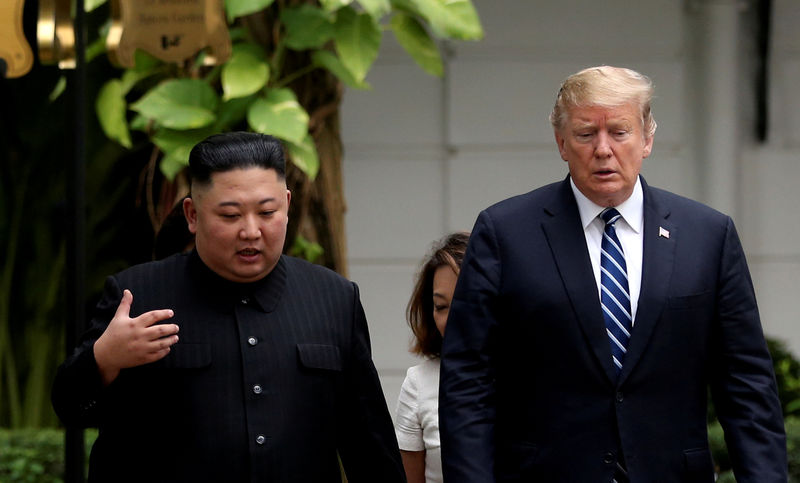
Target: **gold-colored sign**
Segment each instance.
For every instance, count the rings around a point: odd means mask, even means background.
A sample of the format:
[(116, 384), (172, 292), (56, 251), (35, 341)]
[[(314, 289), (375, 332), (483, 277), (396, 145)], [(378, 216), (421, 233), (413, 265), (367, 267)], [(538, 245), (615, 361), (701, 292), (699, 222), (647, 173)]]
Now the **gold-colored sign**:
[(39, 60), (44, 64), (52, 64), (57, 63), (60, 69), (74, 69), (76, 64), (75, 41), (75, 33), (73, 21), (71, 17), (71, 8), (72, 0), (39, 0), (40, 11), (37, 26), (37, 37), (39, 53)]
[(0, 57), (5, 61), (6, 67), (5, 76), (9, 78), (21, 77), (31, 70), (33, 63), (33, 54), (30, 46), (25, 38), (22, 25), (24, 0), (0, 0)]
[(231, 54), (231, 44), (224, 15), (223, 0), (111, 0), (112, 14), (112, 25), (107, 40), (107, 48), (112, 61), (117, 64), (126, 67), (134, 67), (134, 51), (139, 48), (166, 62), (181, 62), (191, 57), (203, 49), (208, 48), (204, 63), (212, 65), (224, 62)]

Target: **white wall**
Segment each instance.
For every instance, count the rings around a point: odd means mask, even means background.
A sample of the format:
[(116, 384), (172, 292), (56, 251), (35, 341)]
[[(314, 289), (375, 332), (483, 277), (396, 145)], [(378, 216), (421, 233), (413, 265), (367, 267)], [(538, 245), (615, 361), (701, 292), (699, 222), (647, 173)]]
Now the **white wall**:
[[(487, 37), (479, 43), (458, 42), (448, 45), (445, 80), (428, 77), (393, 41), (391, 34), (385, 35), (381, 54), (369, 77), (372, 91), (347, 91), (342, 111), (342, 133), (345, 145), (345, 186), (348, 203), (347, 228), (350, 276), (359, 283), (372, 334), (374, 358), (392, 411), (406, 367), (416, 362), (406, 351), (410, 334), (403, 317), (418, 263), (433, 241), (449, 231), (470, 229), (479, 211), (494, 202), (565, 177), (566, 166), (557, 153), (547, 118), (560, 82), (571, 73), (590, 65), (607, 64), (630, 67), (651, 76), (656, 86), (654, 112), (659, 125), (653, 155), (645, 161), (643, 173), (650, 184), (702, 200), (704, 185), (699, 174), (696, 110), (703, 93), (696, 92), (698, 23), (690, 1), (660, 0), (625, 1), (565, 0), (546, 2), (523, 0), (475, 0)], [(742, 192), (741, 215), (736, 220), (752, 267), (766, 332), (789, 340), (794, 351), (800, 354), (800, 334), (791, 305), (797, 291), (791, 282), (800, 276), (800, 230), (795, 207), (800, 206), (800, 191), (794, 187), (800, 178), (800, 96), (794, 94), (800, 79), (800, 38), (793, 28), (800, 15), (800, 4), (794, 0), (775, 0), (775, 37), (770, 89), (772, 134), (767, 146), (744, 140), (735, 163)]]

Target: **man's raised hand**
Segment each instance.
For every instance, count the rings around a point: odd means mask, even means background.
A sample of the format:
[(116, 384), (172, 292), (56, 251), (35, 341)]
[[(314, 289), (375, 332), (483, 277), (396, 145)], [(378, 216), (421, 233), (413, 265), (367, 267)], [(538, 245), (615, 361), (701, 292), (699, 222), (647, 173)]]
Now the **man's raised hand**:
[(118, 375), (121, 369), (138, 366), (162, 359), (170, 352), (170, 347), (178, 342), (178, 326), (174, 324), (157, 324), (157, 322), (173, 317), (174, 313), (171, 309), (152, 310), (132, 319), (129, 315), (133, 297), (131, 292), (125, 288), (121, 301), (113, 318), (104, 332), (94, 344), (94, 354), (104, 385), (110, 384)]

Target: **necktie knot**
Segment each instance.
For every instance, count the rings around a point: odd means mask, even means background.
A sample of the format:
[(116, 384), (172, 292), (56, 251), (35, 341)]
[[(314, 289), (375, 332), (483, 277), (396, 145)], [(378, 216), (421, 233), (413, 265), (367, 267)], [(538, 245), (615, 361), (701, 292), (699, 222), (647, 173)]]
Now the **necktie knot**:
[(613, 225), (621, 216), (619, 212), (614, 208), (606, 208), (600, 215), (601, 219), (604, 221), (606, 225)]

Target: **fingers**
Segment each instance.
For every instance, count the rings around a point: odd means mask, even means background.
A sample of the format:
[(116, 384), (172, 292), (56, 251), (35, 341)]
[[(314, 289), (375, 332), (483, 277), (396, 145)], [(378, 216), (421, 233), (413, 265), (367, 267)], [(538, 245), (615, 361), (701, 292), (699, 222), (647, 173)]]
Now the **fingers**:
[(162, 309), (158, 310), (155, 310), (143, 313), (134, 319), (143, 327), (149, 327), (156, 323), (173, 317), (175, 313), (170, 309)]
[(133, 297), (131, 292), (126, 288), (123, 292), (123, 296), (117, 309), (114, 317), (115, 319), (124, 317), (125, 318), (129, 317), (130, 309), (132, 303)]

